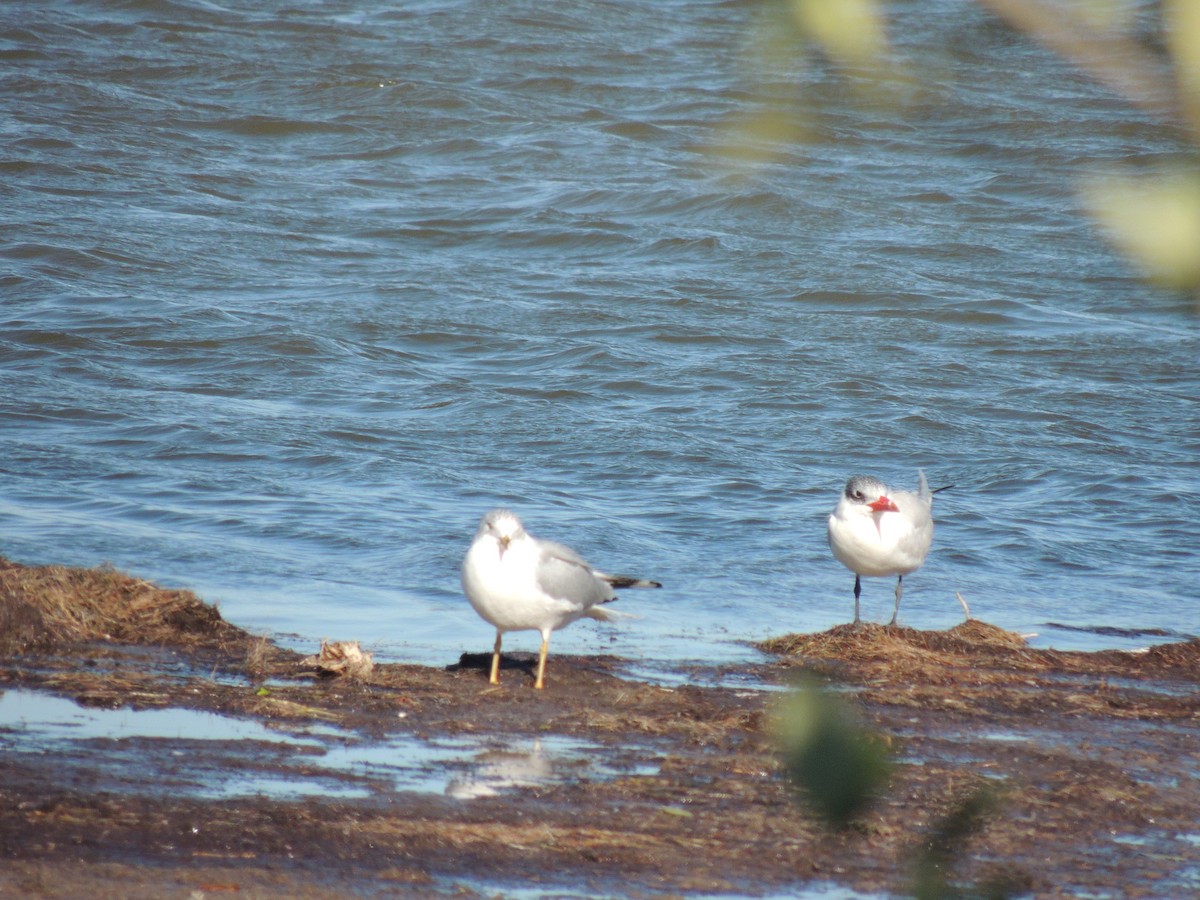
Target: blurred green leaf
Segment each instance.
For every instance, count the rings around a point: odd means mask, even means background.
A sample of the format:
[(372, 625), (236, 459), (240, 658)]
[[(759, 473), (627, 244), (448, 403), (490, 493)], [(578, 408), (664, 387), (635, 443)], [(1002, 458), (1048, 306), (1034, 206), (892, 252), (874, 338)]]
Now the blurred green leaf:
[(966, 892), (955, 887), (951, 880), (954, 864), (967, 855), (967, 841), (982, 829), (999, 808), (1001, 798), (992, 786), (983, 784), (957, 802), (939, 823), (929, 838), (917, 860), (916, 878), (913, 892), (916, 900), (946, 900), (965, 897), (985, 898), (1001, 900), (1022, 891), (1021, 886), (998, 878), (978, 885)]
[(791, 0), (792, 13), (801, 31), (817, 42), (831, 59), (846, 67), (870, 69), (879, 66), (888, 54), (888, 44), (883, 15), (876, 0)]
[(1175, 68), (1181, 106), (1196, 136), (1200, 139), (1200, 4), (1194, 0), (1167, 0), (1164, 6), (1165, 29), (1167, 44)]
[(802, 684), (782, 702), (776, 713), (775, 729), (783, 760), (789, 774), (818, 814), (835, 827), (844, 827), (876, 797), (890, 776), (891, 762), (881, 740), (861, 725), (845, 702), (812, 685)]
[(1166, 287), (1183, 290), (1200, 288), (1200, 172), (1181, 170), (1161, 172), (1150, 175), (1120, 176), (1113, 175), (1096, 177), (1085, 183), (1083, 190), (1084, 201), (1092, 215), (1110, 235), (1114, 243), (1154, 281)]

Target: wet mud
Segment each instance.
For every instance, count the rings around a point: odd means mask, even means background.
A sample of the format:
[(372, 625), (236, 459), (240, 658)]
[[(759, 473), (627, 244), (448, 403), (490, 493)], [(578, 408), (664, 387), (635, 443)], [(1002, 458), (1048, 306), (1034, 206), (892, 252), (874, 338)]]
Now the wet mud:
[[(170, 730), (129, 735), (40, 733), (32, 713), (0, 724), (0, 897), (246, 897), (578, 895), (798, 894), (832, 885), (890, 895), (910, 893), (923, 852), (964, 799), (989, 786), (997, 801), (946, 866), (949, 881), (963, 886), (994, 885), (1028, 896), (1189, 896), (1200, 888), (1200, 641), (1165, 644), (1140, 652), (1069, 653), (1030, 648), (1020, 637), (973, 619), (944, 633), (869, 626), (767, 640), (761, 666), (671, 672), (661, 684), (638, 681), (621, 658), (552, 656), (545, 691), (532, 690), (533, 656), (506, 655), (499, 687), (487, 684), (488, 654), (466, 655), (442, 668), (396, 664), (332, 668), (238, 629), (187, 591), (166, 591), (116, 571), (25, 567), (0, 560), (0, 689), (15, 699), (66, 698), (80, 715), (121, 715), (130, 723), (149, 710), (201, 717), (202, 734)], [(886, 743), (896, 764), (879, 799), (846, 828), (832, 829), (812, 814), (782, 769), (772, 734), (773, 707), (799, 674), (827, 685)], [(250, 730), (223, 738), (220, 723)]]

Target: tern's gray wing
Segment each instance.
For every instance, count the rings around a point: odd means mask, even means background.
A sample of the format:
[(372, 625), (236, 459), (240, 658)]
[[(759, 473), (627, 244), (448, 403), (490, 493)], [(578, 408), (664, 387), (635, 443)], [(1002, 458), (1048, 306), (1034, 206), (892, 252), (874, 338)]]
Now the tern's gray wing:
[(914, 560), (923, 561), (931, 546), (934, 532), (934, 525), (931, 514), (932, 495), (922, 472), (919, 482), (918, 494), (900, 490), (892, 495), (901, 515), (909, 522), (910, 529), (901, 535), (897, 543), (898, 548)]
[(549, 541), (541, 541), (536, 573), (536, 581), (540, 589), (555, 598), (579, 604), (582, 609), (613, 599), (614, 594), (610, 586), (599, 578), (585, 561), (571, 548)]
[(929, 488), (928, 483), (922, 470), (919, 474), (918, 491), (915, 493), (907, 491), (897, 491), (892, 494), (892, 498), (902, 512), (916, 528), (922, 525), (931, 519), (931, 510), (933, 499), (933, 493)]

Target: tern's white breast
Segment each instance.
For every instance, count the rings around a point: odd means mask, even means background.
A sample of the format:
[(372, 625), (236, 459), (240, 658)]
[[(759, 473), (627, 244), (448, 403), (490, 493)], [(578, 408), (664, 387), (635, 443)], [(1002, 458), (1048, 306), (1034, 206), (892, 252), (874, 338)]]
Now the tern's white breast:
[(830, 548), (839, 562), (858, 575), (869, 576), (905, 575), (922, 566), (931, 544), (933, 531), (932, 521), (927, 518), (916, 526), (904, 515), (890, 512), (875, 516), (855, 515), (839, 516), (836, 512), (829, 517), (828, 528)]

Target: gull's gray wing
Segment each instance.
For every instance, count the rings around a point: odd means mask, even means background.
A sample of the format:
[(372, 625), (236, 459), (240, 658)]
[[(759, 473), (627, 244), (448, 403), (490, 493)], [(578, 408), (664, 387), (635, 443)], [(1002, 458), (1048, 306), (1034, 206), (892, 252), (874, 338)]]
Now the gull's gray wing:
[(590, 566), (571, 548), (549, 541), (540, 541), (540, 551), (535, 576), (538, 587), (552, 597), (577, 604), (583, 609), (614, 599), (613, 589), (597, 576)]

